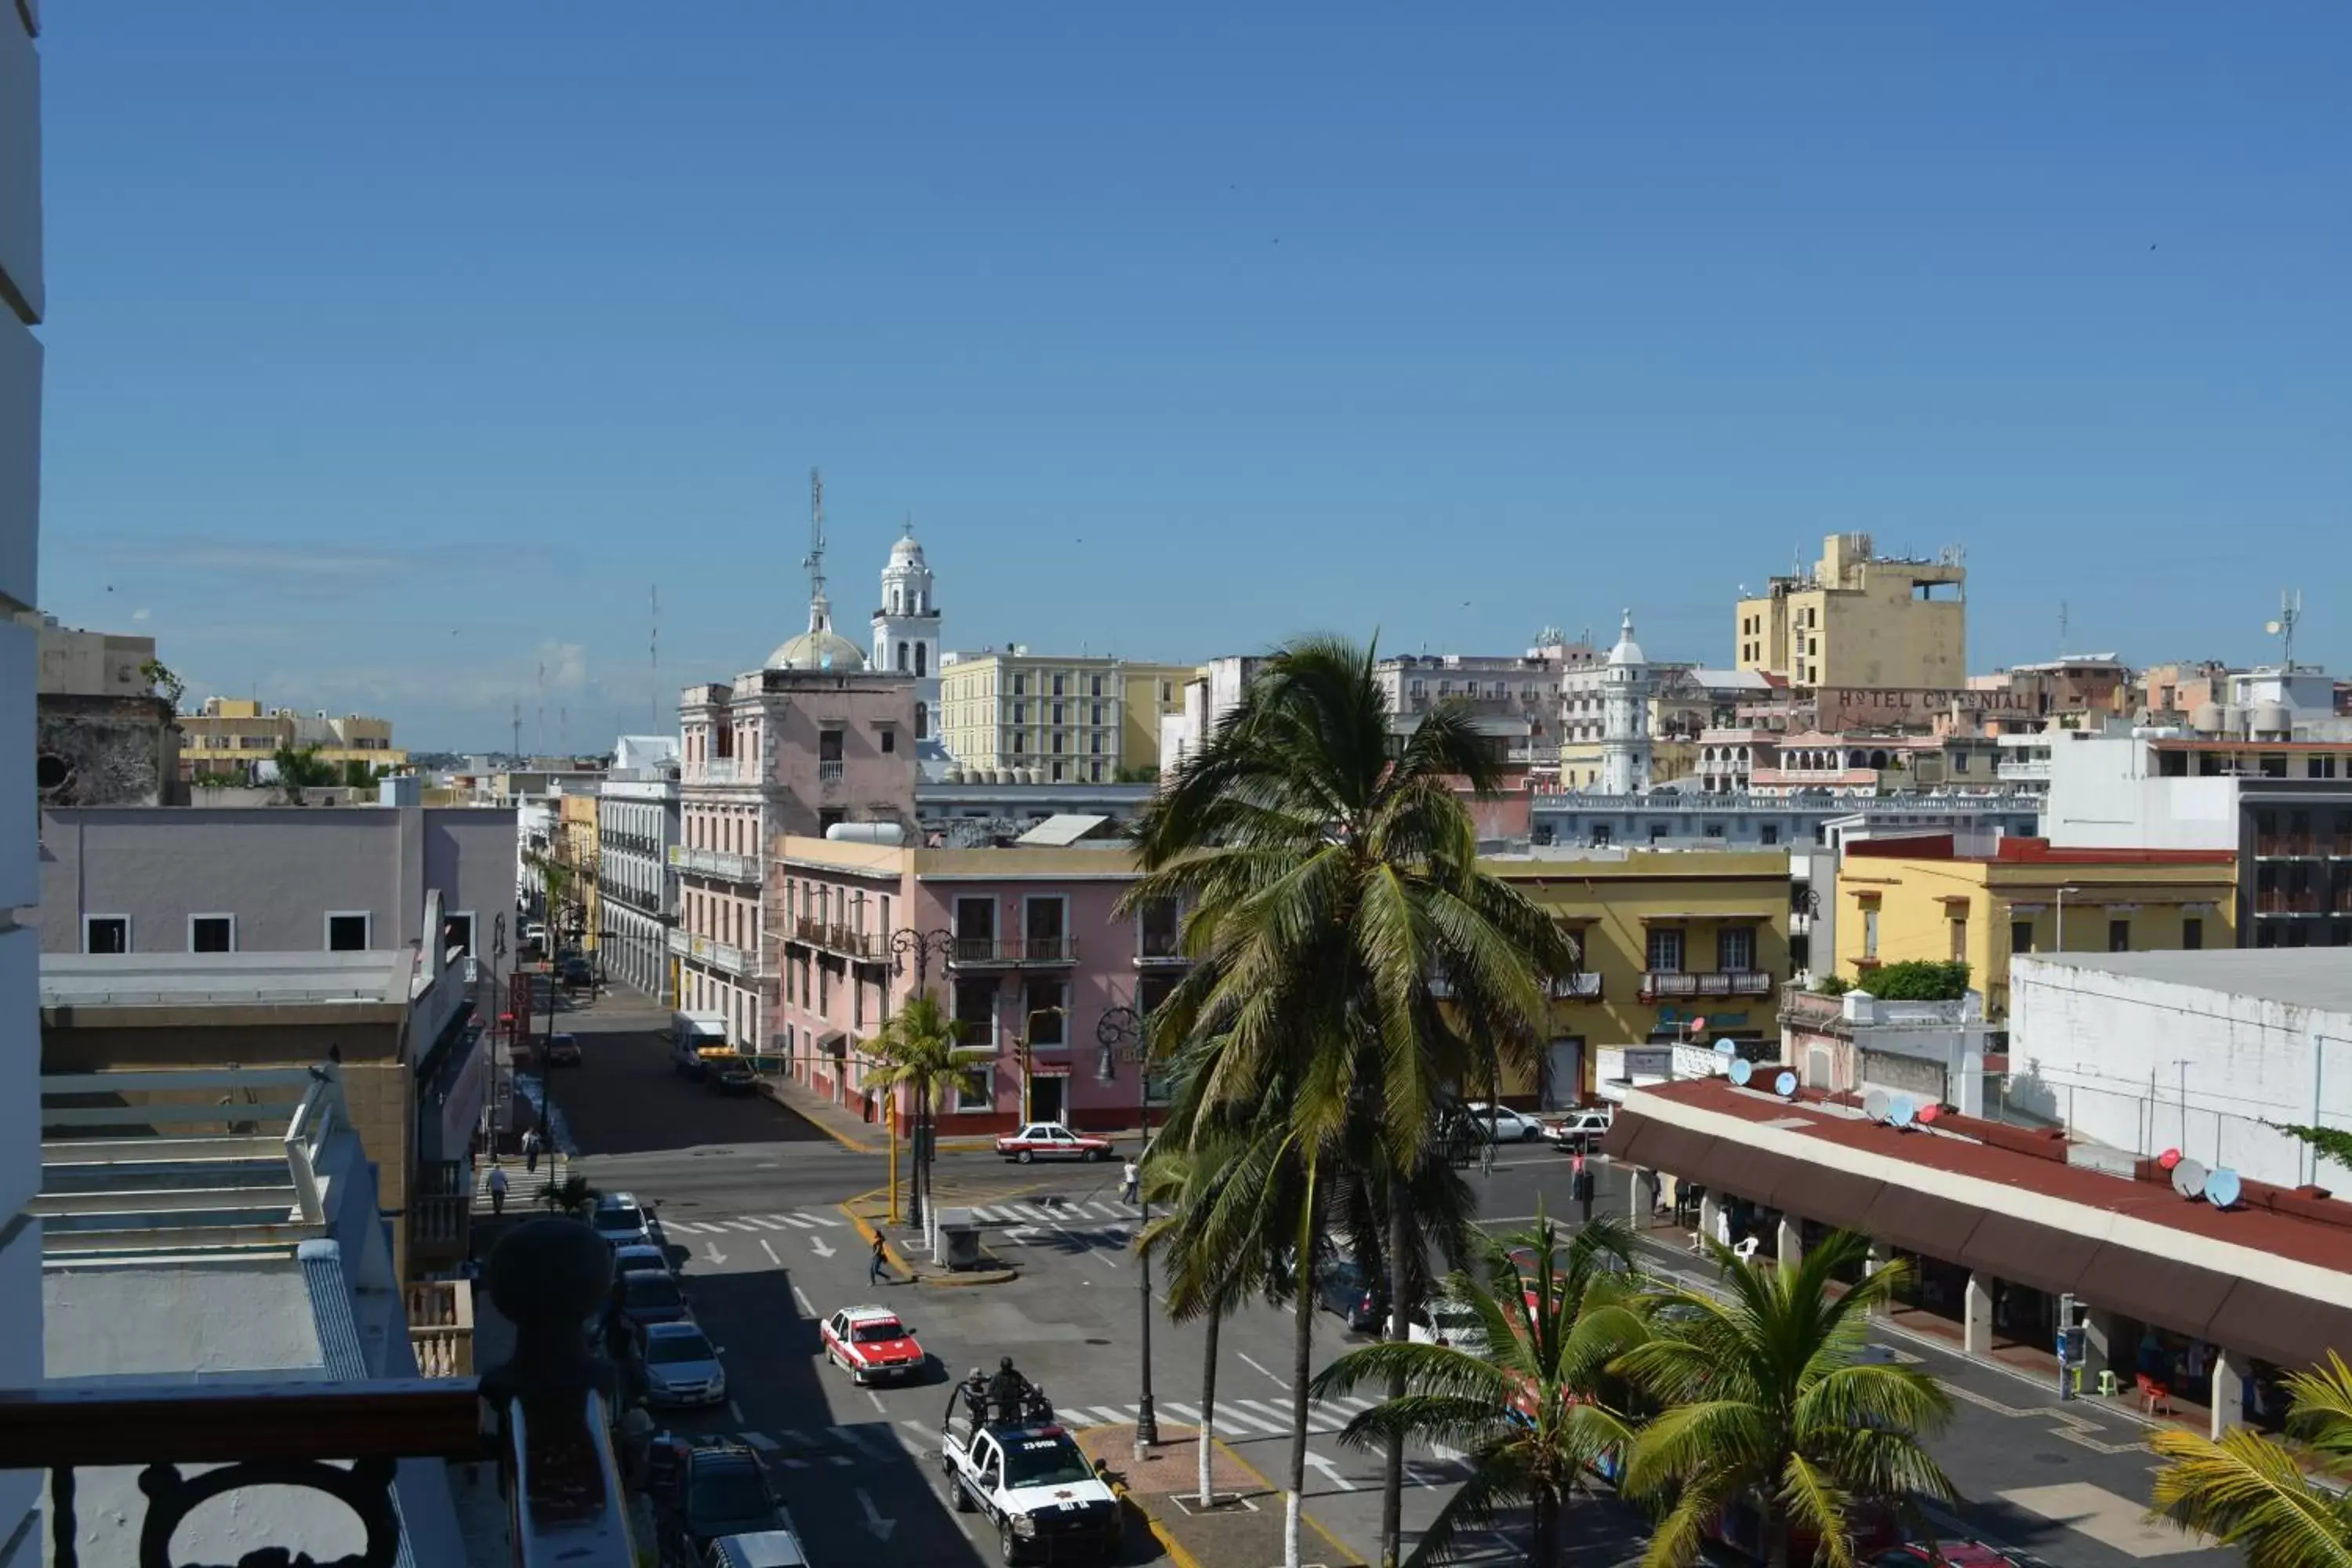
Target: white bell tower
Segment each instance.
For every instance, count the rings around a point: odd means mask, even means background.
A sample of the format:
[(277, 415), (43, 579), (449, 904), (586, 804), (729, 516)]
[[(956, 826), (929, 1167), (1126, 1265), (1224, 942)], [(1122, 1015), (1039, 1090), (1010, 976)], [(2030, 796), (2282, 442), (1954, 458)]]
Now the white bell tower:
[(1600, 793), (1621, 796), (1645, 793), (1650, 786), (1653, 764), (1649, 706), (1655, 680), (1636, 639), (1631, 612), (1624, 611), (1619, 640), (1610, 652), (1602, 677), (1604, 721)]
[(902, 538), (895, 542), (881, 575), (881, 604), (871, 618), (874, 637), (871, 668), (914, 676), (917, 682), (917, 742), (934, 742), (941, 725), (939, 711), (940, 689), (940, 616), (934, 596), (933, 578), (909, 520)]

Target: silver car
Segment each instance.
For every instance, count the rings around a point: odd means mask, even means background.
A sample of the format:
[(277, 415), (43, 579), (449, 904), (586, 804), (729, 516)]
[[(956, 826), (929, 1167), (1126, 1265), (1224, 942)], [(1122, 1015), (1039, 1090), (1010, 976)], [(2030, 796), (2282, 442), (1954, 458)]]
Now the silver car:
[(633, 1342), (634, 1356), (643, 1378), (646, 1404), (658, 1406), (712, 1405), (727, 1398), (726, 1377), (716, 1349), (698, 1327), (688, 1321), (642, 1325), (635, 1330)]
[(614, 1247), (628, 1245), (660, 1245), (650, 1214), (629, 1194), (608, 1194), (599, 1196), (592, 1212), (591, 1224), (600, 1237)]

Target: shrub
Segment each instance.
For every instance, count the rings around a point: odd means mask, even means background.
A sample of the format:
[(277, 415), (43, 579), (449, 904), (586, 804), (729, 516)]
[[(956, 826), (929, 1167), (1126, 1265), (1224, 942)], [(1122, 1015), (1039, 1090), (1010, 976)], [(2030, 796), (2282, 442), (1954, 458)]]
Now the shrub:
[(1884, 1000), (1916, 1001), (1956, 1001), (1964, 996), (1969, 986), (1969, 966), (1964, 962), (1909, 961), (1884, 965), (1872, 973), (1863, 984), (1872, 995)]
[(1852, 983), (1835, 974), (1829, 974), (1817, 980), (1812, 987), (1814, 993), (1832, 997), (1842, 996), (1853, 988)]

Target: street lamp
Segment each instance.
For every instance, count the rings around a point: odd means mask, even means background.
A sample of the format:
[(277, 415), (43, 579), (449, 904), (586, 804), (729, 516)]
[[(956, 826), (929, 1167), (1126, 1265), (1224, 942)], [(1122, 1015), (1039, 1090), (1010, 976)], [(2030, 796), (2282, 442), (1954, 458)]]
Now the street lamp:
[[(1107, 1010), (1098, 1021), (1096, 1032), (1098, 1044), (1108, 1052), (1137, 1065), (1139, 1083), (1139, 1117), (1144, 1150), (1150, 1147), (1149, 1095), (1150, 1044), (1141, 1016), (1132, 1007), (1120, 1006)], [(1151, 1327), (1152, 1293), (1150, 1248), (1139, 1246), (1140, 1394), (1135, 1440), (1139, 1456), (1159, 1441), (1152, 1386)], [(1139, 1238), (1150, 1221), (1148, 1195), (1139, 1179), (1137, 1196), (1141, 1210), (1138, 1226)], [(1138, 1152), (1139, 1169), (1144, 1154)]]
[[(917, 982), (914, 994), (928, 994), (928, 962), (934, 952), (944, 960), (954, 953), (955, 936), (945, 929), (924, 931), (904, 927), (889, 934), (889, 945), (898, 960), (894, 969), (903, 973), (905, 958), (911, 954), (915, 960)], [(924, 1167), (929, 1117), (928, 1097), (919, 1093), (915, 1100), (911, 1163), (918, 1178)], [(890, 1192), (890, 1217), (893, 1224), (898, 1220), (898, 1179), (896, 1120), (894, 1108), (886, 1111), (886, 1131), (889, 1144)], [(909, 1217), (920, 1224), (926, 1196), (918, 1180), (915, 1213)]]
[(928, 960), (935, 953), (943, 960), (954, 955), (956, 939), (952, 932), (945, 929), (925, 931), (905, 928), (890, 934), (891, 950), (901, 961), (898, 967), (903, 971), (905, 958), (910, 954), (914, 957), (917, 975), (916, 992), (920, 994), (927, 987)]
[(2064, 941), (2063, 918), (2066, 895), (2071, 892), (2079, 895), (2083, 890), (2079, 886), (2061, 885), (2055, 890), (2055, 951), (2060, 953), (2065, 952)]

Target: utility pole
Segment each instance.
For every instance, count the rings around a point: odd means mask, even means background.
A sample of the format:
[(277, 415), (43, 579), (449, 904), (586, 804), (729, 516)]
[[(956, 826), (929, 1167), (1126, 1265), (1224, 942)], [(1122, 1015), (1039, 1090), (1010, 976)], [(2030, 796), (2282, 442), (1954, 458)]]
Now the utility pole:
[[(1150, 1142), (1149, 1112), (1150, 1051), (1148, 1032), (1141, 1016), (1130, 1006), (1108, 1009), (1096, 1026), (1098, 1044), (1107, 1051), (1135, 1064), (1138, 1074), (1139, 1122), (1143, 1147), (1138, 1151), (1139, 1177), (1137, 1197), (1140, 1212), (1138, 1226), (1139, 1238), (1150, 1221), (1148, 1194), (1142, 1184), (1140, 1166)], [(1139, 1459), (1159, 1442), (1152, 1382), (1151, 1327), (1152, 1296), (1150, 1248), (1138, 1246), (1140, 1266), (1139, 1288), (1140, 1338), (1140, 1383), (1135, 1443), (1136, 1455)]]

